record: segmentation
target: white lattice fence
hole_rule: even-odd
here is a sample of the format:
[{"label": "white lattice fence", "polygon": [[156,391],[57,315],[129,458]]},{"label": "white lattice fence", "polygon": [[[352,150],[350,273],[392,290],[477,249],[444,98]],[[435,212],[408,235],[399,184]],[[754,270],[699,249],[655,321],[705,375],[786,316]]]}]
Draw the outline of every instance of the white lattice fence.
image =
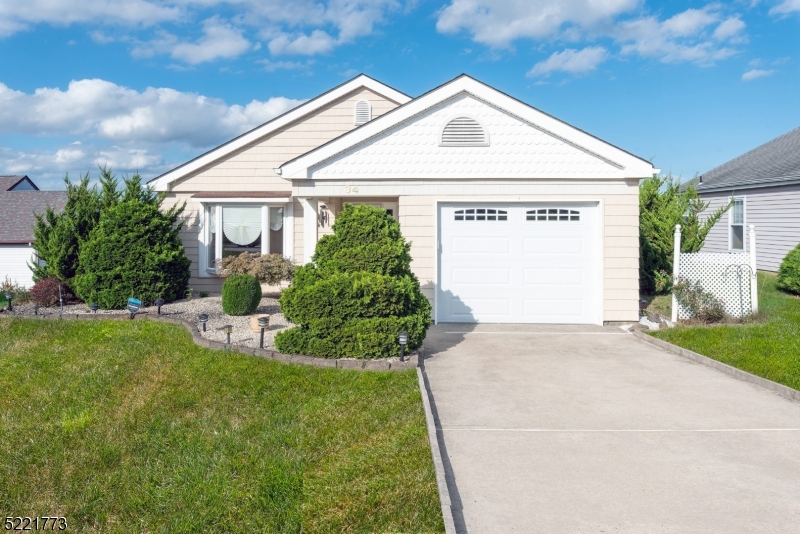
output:
[{"label": "white lattice fence", "polygon": [[[726,313],[735,317],[742,317],[756,311],[758,307],[754,226],[750,226],[749,252],[713,253],[679,253],[681,237],[680,225],[676,225],[675,237],[674,280],[681,278],[697,283],[724,303]],[[691,312],[678,304],[673,295],[672,320],[692,318]]]}]

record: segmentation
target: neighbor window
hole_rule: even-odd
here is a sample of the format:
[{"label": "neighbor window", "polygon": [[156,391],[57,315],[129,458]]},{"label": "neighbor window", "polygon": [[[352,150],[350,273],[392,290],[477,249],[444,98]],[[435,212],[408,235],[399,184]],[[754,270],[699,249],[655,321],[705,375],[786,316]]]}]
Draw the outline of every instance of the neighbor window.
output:
[{"label": "neighbor window", "polygon": [[216,262],[223,258],[247,252],[283,254],[284,207],[250,206],[232,204],[234,205],[212,205],[206,207],[206,227],[205,232],[206,268],[211,272],[216,272]]},{"label": "neighbor window", "polygon": [[744,247],[745,205],[745,198],[734,198],[729,218],[730,224],[730,250],[736,250],[743,251]]}]

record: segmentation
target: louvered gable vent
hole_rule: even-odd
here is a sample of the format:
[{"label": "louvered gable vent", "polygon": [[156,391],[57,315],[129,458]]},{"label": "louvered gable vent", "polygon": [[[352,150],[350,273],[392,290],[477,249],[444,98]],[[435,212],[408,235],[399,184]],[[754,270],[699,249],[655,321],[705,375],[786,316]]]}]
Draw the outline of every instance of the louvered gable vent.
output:
[{"label": "louvered gable vent", "polygon": [[442,132],[440,146],[468,147],[475,146],[488,146],[489,142],[487,133],[478,121],[469,117],[459,117],[450,121],[444,128]]},{"label": "louvered gable vent", "polygon": [[371,120],[371,106],[369,102],[364,100],[356,102],[355,111],[355,124],[358,125],[365,124]]}]

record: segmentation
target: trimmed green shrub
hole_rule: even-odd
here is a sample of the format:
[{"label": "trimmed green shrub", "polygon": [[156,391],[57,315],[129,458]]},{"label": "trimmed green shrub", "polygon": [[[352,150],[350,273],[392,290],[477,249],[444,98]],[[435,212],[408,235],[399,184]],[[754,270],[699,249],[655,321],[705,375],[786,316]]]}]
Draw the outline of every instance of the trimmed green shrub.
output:
[{"label": "trimmed green shrub", "polygon": [[181,224],[177,222],[178,214],[176,210],[160,211],[158,205],[153,203],[143,203],[137,199],[121,202],[102,211],[100,220],[80,248],[78,272],[74,279],[73,288],[79,297],[86,302],[96,301],[103,309],[123,309],[129,297],[139,298],[144,303],[150,303],[160,297],[170,302],[182,297],[185,293],[190,274],[190,264],[179,236]]},{"label": "trimmed green shrub", "polygon": [[410,244],[403,239],[398,223],[382,209],[364,205],[358,206],[346,205],[333,226],[334,233],[319,239],[312,263],[297,268],[292,285],[281,294],[281,309],[287,319],[300,326],[279,332],[276,336],[276,347],[283,352],[330,358],[352,357],[367,358],[398,356],[400,351],[396,336],[402,331],[407,332],[409,337],[408,349],[412,350],[420,346],[430,325],[430,303],[420,290],[419,282],[410,269]]},{"label": "trimmed green shrub", "polygon": [[791,293],[800,295],[800,243],[798,246],[788,253],[782,262],[778,272],[777,285],[778,288]]},{"label": "trimmed green shrub", "polygon": [[228,277],[223,284],[222,289],[222,304],[223,310],[226,314],[234,316],[240,316],[252,314],[257,308],[262,297],[262,293],[260,283],[254,276],[247,274],[236,274]]}]

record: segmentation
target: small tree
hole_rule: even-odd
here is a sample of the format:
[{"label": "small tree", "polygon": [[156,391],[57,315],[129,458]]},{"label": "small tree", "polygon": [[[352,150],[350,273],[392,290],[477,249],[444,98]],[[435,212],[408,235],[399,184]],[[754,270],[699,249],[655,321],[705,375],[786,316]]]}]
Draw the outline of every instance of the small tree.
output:
[{"label": "small tree", "polygon": [[700,215],[710,204],[701,200],[695,186],[691,184],[682,191],[680,181],[669,175],[661,177],[655,175],[640,183],[640,286],[643,293],[654,294],[657,288],[658,273],[663,272],[669,274],[673,272],[674,240],[674,231],[677,224],[682,224],[681,251],[687,253],[700,251],[709,232],[714,225],[730,207],[730,203],[705,216],[701,219]]},{"label": "small tree", "polygon": [[402,331],[408,332],[410,350],[420,345],[430,324],[430,303],[421,292],[419,282],[410,269],[410,244],[403,239],[398,223],[383,210],[366,205],[356,206],[347,204],[333,225],[334,233],[319,239],[312,263],[297,268],[292,285],[281,294],[281,308],[287,319],[301,326],[279,332],[276,337],[276,346],[280,351],[330,358],[345,357],[368,358],[400,355],[397,334]]}]

